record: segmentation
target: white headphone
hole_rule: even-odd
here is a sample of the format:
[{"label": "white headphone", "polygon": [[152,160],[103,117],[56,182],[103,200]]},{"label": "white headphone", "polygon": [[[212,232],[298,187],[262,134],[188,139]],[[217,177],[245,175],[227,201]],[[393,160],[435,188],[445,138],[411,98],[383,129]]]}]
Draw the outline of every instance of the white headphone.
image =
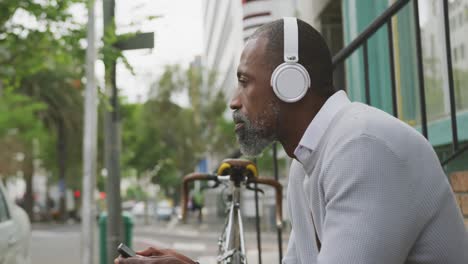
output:
[{"label": "white headphone", "polygon": [[299,59],[298,44],[298,30],[297,19],[293,17],[283,17],[284,25],[284,63],[280,64],[273,72],[271,78],[271,85],[278,98],[285,102],[289,103],[298,101],[304,97],[310,85],[310,77],[306,69],[302,65],[298,63]]}]

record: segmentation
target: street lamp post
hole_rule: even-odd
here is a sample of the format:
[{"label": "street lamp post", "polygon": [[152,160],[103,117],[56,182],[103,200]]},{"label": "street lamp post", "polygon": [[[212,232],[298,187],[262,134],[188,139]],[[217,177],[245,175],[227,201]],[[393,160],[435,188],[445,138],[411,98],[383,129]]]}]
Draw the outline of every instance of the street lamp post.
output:
[{"label": "street lamp post", "polygon": [[[106,71],[106,93],[110,101],[111,109],[106,111],[104,128],[105,138],[105,164],[108,173],[107,184],[107,205],[108,209],[107,236],[107,259],[110,261],[114,259],[117,247],[122,240],[122,225],[121,208],[120,185],[120,121],[118,99],[118,92],[116,82],[116,60],[113,58],[104,58]],[[154,48],[154,33],[142,33],[136,35],[132,38],[116,43],[115,47],[121,50],[127,50],[147,48]],[[104,31],[109,30],[115,19],[115,0],[103,0],[104,22]]]}]

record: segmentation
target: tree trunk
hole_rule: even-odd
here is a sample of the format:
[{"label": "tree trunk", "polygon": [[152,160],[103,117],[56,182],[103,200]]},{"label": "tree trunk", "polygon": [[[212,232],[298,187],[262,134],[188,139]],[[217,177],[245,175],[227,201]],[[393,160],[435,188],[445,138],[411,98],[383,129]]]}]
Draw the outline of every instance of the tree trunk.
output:
[{"label": "tree trunk", "polygon": [[57,161],[59,177],[59,185],[60,199],[59,203],[60,213],[60,219],[63,221],[67,220],[68,216],[66,205],[66,189],[67,191],[66,184],[66,171],[67,151],[65,126],[61,119],[57,124]]},{"label": "tree trunk", "polygon": [[25,153],[25,158],[23,161],[22,165],[22,169],[24,177],[26,184],[26,191],[23,198],[24,208],[29,217],[32,222],[33,218],[33,207],[34,203],[33,188],[33,183],[34,167],[33,160],[34,162],[32,147],[29,152],[30,153]]}]

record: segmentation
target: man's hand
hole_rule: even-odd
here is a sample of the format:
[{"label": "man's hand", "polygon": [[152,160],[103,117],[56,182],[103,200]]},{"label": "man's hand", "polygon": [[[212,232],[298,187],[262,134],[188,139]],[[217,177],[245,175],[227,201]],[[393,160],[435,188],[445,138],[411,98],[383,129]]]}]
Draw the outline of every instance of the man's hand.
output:
[{"label": "man's hand", "polygon": [[193,264],[197,263],[185,256],[172,250],[168,249],[159,249],[151,247],[143,251],[138,251],[136,257],[128,258],[124,258],[120,257],[114,260],[114,264]]}]

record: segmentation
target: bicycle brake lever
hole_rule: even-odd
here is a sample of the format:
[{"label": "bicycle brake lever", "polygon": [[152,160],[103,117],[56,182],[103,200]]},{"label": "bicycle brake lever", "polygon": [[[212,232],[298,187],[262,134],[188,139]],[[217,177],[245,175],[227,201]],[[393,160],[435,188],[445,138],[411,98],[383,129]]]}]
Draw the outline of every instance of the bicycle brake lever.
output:
[{"label": "bicycle brake lever", "polygon": [[261,189],[257,187],[258,188],[256,188],[252,186],[255,183],[253,182],[248,182],[246,185],[246,189],[254,191],[257,191],[263,194],[264,194],[264,191]]},{"label": "bicycle brake lever", "polygon": [[216,180],[213,180],[214,184],[214,185],[208,187],[211,188],[216,188],[220,185],[220,181]]}]

